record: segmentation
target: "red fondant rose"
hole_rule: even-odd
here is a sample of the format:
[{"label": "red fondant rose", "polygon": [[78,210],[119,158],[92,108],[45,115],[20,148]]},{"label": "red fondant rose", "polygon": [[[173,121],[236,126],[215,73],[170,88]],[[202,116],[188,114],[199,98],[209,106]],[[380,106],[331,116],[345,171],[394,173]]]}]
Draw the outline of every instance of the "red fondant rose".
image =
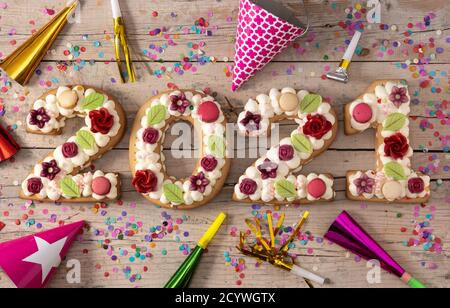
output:
[{"label": "red fondant rose", "polygon": [[303,126],[303,132],[305,135],[313,137],[317,139],[321,139],[325,135],[332,129],[333,125],[322,115],[317,114],[319,115],[308,115],[307,119],[307,123]]},{"label": "red fondant rose", "polygon": [[109,112],[106,108],[102,108],[99,110],[94,110],[89,113],[89,117],[91,121],[91,131],[94,133],[108,134],[114,124],[114,118]]},{"label": "red fondant rose", "polygon": [[157,189],[158,183],[158,179],[156,175],[150,170],[141,170],[136,172],[135,176],[132,182],[133,185],[139,193],[146,193],[155,192]]},{"label": "red fondant rose", "polygon": [[385,146],[384,149],[386,157],[390,157],[394,159],[403,159],[407,153],[409,149],[409,146],[408,139],[400,133],[398,133],[390,137],[384,139]]}]

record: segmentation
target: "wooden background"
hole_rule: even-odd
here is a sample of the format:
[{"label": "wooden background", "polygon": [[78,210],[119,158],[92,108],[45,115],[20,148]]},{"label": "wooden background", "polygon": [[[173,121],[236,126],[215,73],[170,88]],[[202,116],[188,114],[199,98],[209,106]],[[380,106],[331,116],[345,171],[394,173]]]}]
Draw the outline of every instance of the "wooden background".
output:
[{"label": "wooden background", "polygon": [[[408,59],[399,52],[381,59],[373,51],[366,57],[356,59],[351,68],[351,82],[347,85],[320,79],[326,65],[336,68],[343,53],[335,51],[336,46],[342,46],[348,34],[336,24],[345,18],[344,8],[357,2],[337,0],[337,9],[333,11],[327,1],[311,0],[307,2],[316,39],[311,45],[299,41],[306,51],[302,57],[291,47],[237,93],[230,92],[231,81],[223,71],[232,63],[222,61],[227,57],[231,62],[234,56],[234,46],[230,39],[234,36],[239,0],[187,0],[153,1],[143,0],[121,1],[123,11],[140,78],[139,84],[112,84],[111,77],[118,79],[117,65],[106,62],[114,58],[112,41],[105,40],[105,34],[113,30],[108,0],[87,0],[82,3],[82,24],[67,25],[42,65],[44,76],[33,78],[26,90],[17,86],[1,96],[8,108],[17,103],[14,94],[26,95],[26,101],[20,104],[20,113],[9,112],[1,119],[2,125],[20,123],[14,135],[23,147],[15,163],[5,162],[0,165],[0,220],[8,225],[0,234],[0,242],[36,232],[35,228],[14,225],[14,221],[25,213],[20,207],[25,203],[17,198],[20,183],[36,162],[74,133],[82,122],[70,121],[62,137],[29,136],[25,131],[24,121],[32,101],[46,90],[37,83],[41,79],[59,78],[59,84],[87,84],[101,88],[118,98],[125,108],[131,124],[139,107],[157,90],[165,90],[169,81],[186,88],[212,88],[231,117],[249,98],[269,91],[271,87],[291,86],[299,89],[304,88],[332,98],[333,106],[338,110],[342,125],[342,107],[360,94],[374,79],[407,78],[413,91],[419,88],[417,79],[412,79],[410,71],[397,69],[394,64]],[[330,150],[305,168],[304,172],[332,172],[336,179],[337,199],[334,203],[313,205],[302,208],[281,208],[287,215],[287,224],[293,224],[306,209],[311,211],[311,218],[304,229],[316,236],[322,236],[337,215],[344,209],[350,211],[405,268],[431,287],[449,287],[450,271],[449,249],[450,238],[449,173],[432,174],[433,197],[430,204],[436,206],[436,214],[432,224],[435,234],[442,238],[444,250],[440,255],[426,252],[420,247],[406,248],[402,243],[410,238],[414,205],[399,205],[371,204],[366,208],[359,203],[346,200],[344,192],[346,170],[374,167],[373,130],[353,137],[344,137],[342,126],[338,138]],[[254,159],[236,159],[222,192],[213,203],[200,209],[184,213],[169,211],[174,217],[189,216],[181,228],[190,232],[187,243],[192,246],[220,211],[226,211],[230,217],[213,242],[192,282],[192,287],[235,287],[240,275],[224,262],[223,252],[229,251],[232,257],[243,257],[233,248],[239,239],[229,235],[231,228],[245,229],[244,218],[251,217],[251,207],[230,201],[234,184],[243,170],[252,163]],[[127,265],[127,261],[113,262],[97,244],[100,238],[88,233],[83,240],[74,244],[67,259],[79,259],[82,265],[82,283],[76,287],[161,287],[186,258],[178,250],[179,245],[169,236],[159,242],[151,252],[156,256],[142,264],[128,264],[133,268],[149,267],[149,273],[142,273],[142,280],[132,284],[120,273],[105,278],[102,274]],[[435,36],[436,29],[445,31],[440,39],[442,45],[450,34],[449,27],[450,6],[447,0],[420,1],[416,0],[383,0],[382,23],[399,26],[399,31],[381,31],[377,28],[366,32],[361,43],[366,46],[386,40],[402,40],[408,22],[419,23],[428,12],[437,12],[437,17],[426,31],[414,30],[413,39],[418,42]],[[326,244],[311,243],[301,248],[297,241],[296,251],[300,256],[302,265],[330,278],[332,287],[404,287],[400,281],[386,273],[382,273],[382,284],[369,285],[366,280],[367,270],[365,262],[357,263],[344,249]],[[217,59],[217,63],[200,67],[197,73],[187,72],[181,77],[174,74],[173,79],[150,77],[149,68],[155,69],[160,66],[141,56],[141,51],[151,43],[159,45],[166,41],[162,38],[149,36],[149,31],[162,26],[171,27],[170,33],[179,35],[176,47],[169,47],[162,57],[168,66],[179,60],[189,42],[206,41],[205,52]],[[65,1],[9,0],[7,9],[0,11],[0,50],[7,55],[16,47],[10,45],[11,38],[21,42],[49,18],[40,12],[45,7],[59,10]],[[122,174],[124,179],[123,196],[124,207],[110,204],[107,217],[118,217],[125,209],[148,227],[161,223],[161,210],[150,205],[132,189],[127,155],[129,134],[113,151],[95,163],[96,167]],[[426,117],[442,135],[450,135],[450,128],[424,113],[426,101],[448,99],[448,92],[433,96],[428,88],[419,95],[420,104],[412,106],[411,137],[415,152],[413,167],[428,165],[428,155],[418,147],[434,140],[429,150],[436,154],[444,165],[450,162],[438,140],[432,136],[433,130],[422,131],[418,124]],[[303,281],[268,266],[255,267],[255,260],[247,258],[243,287],[307,287]],[[104,228],[105,217],[91,213],[91,204],[66,206],[38,205],[33,217],[47,228],[55,227],[38,208],[45,207],[67,223],[84,219],[94,228]],[[88,47],[81,59],[95,59],[96,65],[88,65],[79,72],[61,73],[47,73],[45,68],[67,58],[62,54],[68,43]],[[205,17],[218,30],[210,37],[183,33],[177,26],[191,26],[198,17]],[[186,176],[193,170],[194,160],[176,161],[169,158],[168,169],[173,176]],[[450,53],[446,50],[427,69],[450,73]],[[65,281],[65,262],[50,284],[51,287],[74,287]],[[146,245],[138,235],[124,241],[111,243],[116,247],[128,247],[133,244]],[[303,11],[297,0],[283,1],[300,15]],[[430,270],[420,262],[432,262],[438,265],[437,270]],[[282,135],[292,130],[292,124],[282,124]],[[132,209],[125,205],[137,200],[137,207]],[[93,42],[99,40],[103,45],[98,48],[92,47]],[[0,279],[0,288],[9,285],[5,279]],[[7,31],[17,28],[17,34],[11,37]],[[290,66],[295,67],[292,75],[285,73]],[[315,248],[312,256],[307,253],[305,248]],[[160,249],[168,249],[167,256],[161,256]],[[445,181],[439,188],[435,183],[438,179]],[[152,17],[151,11],[158,11],[158,18]],[[400,231],[402,226],[408,227],[407,234]],[[3,211],[9,211],[9,217],[2,217]],[[171,11],[178,14],[177,18],[170,17]],[[36,26],[30,25],[29,20],[36,20]],[[82,38],[86,34],[90,36],[87,41]],[[229,108],[226,98],[235,109]],[[170,142],[166,142],[166,148],[170,150]],[[103,59],[98,53],[105,52]],[[278,71],[276,78],[271,75]]]}]

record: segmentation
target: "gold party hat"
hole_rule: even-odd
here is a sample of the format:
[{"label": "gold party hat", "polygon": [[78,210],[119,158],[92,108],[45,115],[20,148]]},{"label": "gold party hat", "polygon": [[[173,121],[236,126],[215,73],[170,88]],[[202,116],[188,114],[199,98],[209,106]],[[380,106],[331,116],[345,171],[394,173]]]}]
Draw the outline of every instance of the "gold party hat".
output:
[{"label": "gold party hat", "polygon": [[69,18],[78,5],[78,1],[72,1],[49,22],[3,61],[1,62],[0,67],[8,76],[23,86],[27,84],[42,60],[56,39],[60,32],[66,24]]}]

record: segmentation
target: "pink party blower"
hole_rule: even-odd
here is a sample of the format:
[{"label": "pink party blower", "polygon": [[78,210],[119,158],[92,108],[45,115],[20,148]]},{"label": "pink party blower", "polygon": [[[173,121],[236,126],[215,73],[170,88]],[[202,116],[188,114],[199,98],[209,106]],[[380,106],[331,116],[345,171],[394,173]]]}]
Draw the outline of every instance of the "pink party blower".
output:
[{"label": "pink party blower", "polygon": [[348,213],[344,211],[337,218],[328,231],[325,236],[326,239],[352,252],[366,260],[377,260],[381,263],[381,267],[390,273],[395,275],[412,288],[427,288],[422,283],[410,275],[373,239]]}]

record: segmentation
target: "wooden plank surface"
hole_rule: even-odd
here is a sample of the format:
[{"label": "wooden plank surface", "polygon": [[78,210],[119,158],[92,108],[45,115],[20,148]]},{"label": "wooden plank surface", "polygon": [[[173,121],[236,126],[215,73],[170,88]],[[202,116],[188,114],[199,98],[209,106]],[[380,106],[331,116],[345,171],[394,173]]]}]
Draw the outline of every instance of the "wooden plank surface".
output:
[{"label": "wooden plank surface", "polygon": [[[383,4],[382,22],[399,27],[397,31],[382,31],[376,25],[364,34],[361,44],[371,50],[366,57],[357,57],[351,68],[351,83],[345,85],[322,79],[322,75],[336,67],[349,34],[337,24],[345,18],[345,9],[356,1],[306,1],[312,24],[310,34],[278,57],[237,93],[230,92],[231,80],[224,71],[232,65],[238,0],[157,1],[137,0],[121,2],[140,81],[135,84],[122,85],[115,82],[119,77],[113,55],[109,1],[103,0],[83,1],[81,23],[67,26],[41,66],[42,75],[34,77],[28,87],[13,86],[0,95],[7,112],[0,120],[3,125],[18,125],[13,134],[23,148],[14,160],[0,164],[0,220],[7,225],[0,233],[0,242],[37,232],[36,225],[27,226],[26,221],[31,218],[47,229],[57,226],[57,221],[73,222],[84,218],[90,226],[81,240],[75,243],[67,258],[81,261],[82,279],[81,285],[69,285],[66,280],[66,259],[50,287],[161,287],[185,259],[179,245],[186,244],[192,247],[221,209],[230,215],[226,224],[212,244],[193,280],[193,287],[237,287],[238,280],[246,287],[307,287],[301,280],[266,265],[256,266],[255,260],[244,258],[234,249],[239,237],[232,235],[235,230],[246,230],[244,219],[255,214],[251,207],[230,201],[234,184],[242,172],[254,159],[235,159],[223,191],[212,204],[190,212],[164,211],[149,204],[132,189],[127,156],[129,135],[110,153],[95,163],[95,167],[121,173],[124,180],[122,204],[110,204],[103,214],[94,212],[91,204],[60,205],[37,204],[32,214],[23,201],[17,199],[18,185],[36,162],[74,133],[81,124],[76,120],[69,122],[62,137],[31,136],[25,132],[24,120],[33,100],[48,89],[43,80],[51,83],[50,88],[65,84],[84,84],[100,87],[118,99],[125,108],[130,126],[141,105],[157,91],[164,91],[170,82],[182,88],[212,89],[232,122],[247,100],[274,87],[290,86],[317,92],[327,98],[338,111],[341,127],[338,138],[329,151],[306,167],[303,172],[332,172],[336,178],[337,199],[335,203],[276,209],[266,208],[287,214],[287,225],[294,224],[304,210],[311,210],[311,218],[305,229],[316,237],[322,237],[333,220],[344,209],[350,211],[399,262],[419,279],[433,287],[449,287],[450,271],[449,251],[450,239],[450,174],[444,167],[449,165],[449,154],[444,152],[443,138],[450,135],[450,124],[432,112],[440,108],[435,105],[449,97],[450,53],[446,50],[425,67],[427,73],[435,71],[434,85],[443,89],[440,94],[420,87],[420,79],[413,76],[414,70],[399,68],[398,63],[414,59],[417,55],[403,42],[407,24],[422,22],[424,17],[431,12],[437,13],[430,26],[423,30],[414,28],[411,37],[417,42],[427,42],[431,37],[441,46],[450,34],[450,6],[447,0],[425,1],[391,0]],[[431,173],[433,197],[428,206],[373,204],[367,205],[345,199],[345,172],[350,169],[368,169],[374,165],[374,133],[369,131],[353,137],[343,136],[342,109],[376,79],[399,79],[407,79],[416,103],[412,106],[411,137],[415,155],[412,162],[415,169],[437,163],[436,171]],[[303,246],[298,240],[293,251],[298,254],[302,265],[330,278],[332,287],[404,287],[395,277],[382,273],[382,284],[369,285],[366,278],[368,270],[365,262],[361,262],[337,246],[314,240]],[[50,18],[41,11],[45,8],[58,10],[65,1],[9,0],[7,9],[0,10],[0,54],[7,55]],[[172,74],[157,78],[150,72],[175,64],[192,49],[187,45],[192,42],[203,42],[205,55],[214,57],[216,62],[197,66],[197,72],[188,71],[182,76]],[[433,233],[442,240],[443,253],[425,252],[421,246],[407,247],[403,244],[412,238],[413,221],[426,221],[425,215],[431,213]],[[171,234],[156,242],[153,248],[144,239],[150,228],[161,224],[163,212],[168,212],[175,218],[186,217],[180,228],[190,234],[177,242]],[[94,230],[108,230],[107,221],[121,217],[115,226],[123,225],[132,218],[143,223],[137,235],[120,241],[113,239],[107,231],[105,235],[96,235]],[[69,44],[87,47],[78,60],[94,61],[76,72],[71,65],[66,73],[57,72],[56,64],[69,59],[63,54]],[[173,175],[182,177],[190,174],[196,159],[177,160],[170,158],[171,141],[177,136],[168,136],[165,144],[168,170]],[[126,255],[114,261],[103,247],[105,238],[110,240],[115,255],[122,249],[133,251],[133,245],[147,249],[154,256],[144,261],[131,262]],[[158,55],[165,63],[157,63],[142,54],[152,44],[160,46],[166,43],[169,36],[177,45],[168,47],[164,53]],[[209,20],[213,36],[193,34],[187,32],[201,16]],[[225,263],[224,253],[229,253],[231,257],[245,260],[244,278],[230,265]],[[304,20],[304,12],[298,1],[284,0],[285,4]],[[391,46],[396,41],[403,45],[391,54],[378,55],[383,43]],[[132,283],[123,271],[128,265],[132,274],[141,274],[142,278]],[[294,127],[291,122],[280,125],[280,136],[286,136]],[[149,36],[151,30],[165,27],[167,36]],[[0,273],[0,287],[8,287],[8,281]],[[423,121],[433,126],[423,129]],[[50,220],[51,213],[56,216],[56,223]],[[158,11],[158,17],[152,17],[152,11]],[[436,30],[443,31],[438,38]]]}]

